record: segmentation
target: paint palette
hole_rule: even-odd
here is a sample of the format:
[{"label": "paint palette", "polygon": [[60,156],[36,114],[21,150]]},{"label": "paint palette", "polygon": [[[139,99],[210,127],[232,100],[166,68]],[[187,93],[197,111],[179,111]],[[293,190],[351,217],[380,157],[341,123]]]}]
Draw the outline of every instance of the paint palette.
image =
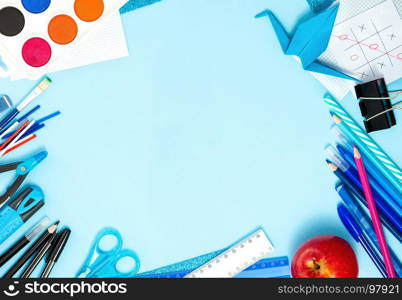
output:
[{"label": "paint palette", "polygon": [[44,75],[53,67],[60,63],[63,57],[68,56],[69,52],[95,27],[112,13],[120,8],[128,0],[0,0],[0,56],[8,70],[0,69],[0,76],[6,77],[16,73],[24,73],[26,78],[34,79]]}]

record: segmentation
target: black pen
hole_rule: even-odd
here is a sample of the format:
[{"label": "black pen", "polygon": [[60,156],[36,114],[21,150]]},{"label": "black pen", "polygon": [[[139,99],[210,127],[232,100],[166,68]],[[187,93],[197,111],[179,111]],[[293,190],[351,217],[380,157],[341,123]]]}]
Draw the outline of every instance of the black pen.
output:
[{"label": "black pen", "polygon": [[30,276],[43,258],[49,250],[56,236],[56,234],[52,234],[46,241],[40,249],[33,258],[21,275],[20,278],[26,278],[30,277]]},{"label": "black pen", "polygon": [[59,221],[57,221],[57,222],[49,227],[48,228],[40,237],[27,251],[10,269],[3,277],[4,278],[12,278],[25,263],[40,249],[41,249],[48,239],[50,237],[56,232]]},{"label": "black pen", "polygon": [[71,233],[71,230],[67,228],[58,233],[57,239],[55,242],[46,259],[46,265],[41,275],[40,274],[40,278],[48,278],[55,264],[58,260],[68,240]]},{"label": "black pen", "polygon": [[28,244],[36,238],[50,222],[49,218],[45,217],[37,224],[33,227],[20,239],[12,246],[1,256],[0,257],[0,267],[1,267],[5,264],[20,251]]}]

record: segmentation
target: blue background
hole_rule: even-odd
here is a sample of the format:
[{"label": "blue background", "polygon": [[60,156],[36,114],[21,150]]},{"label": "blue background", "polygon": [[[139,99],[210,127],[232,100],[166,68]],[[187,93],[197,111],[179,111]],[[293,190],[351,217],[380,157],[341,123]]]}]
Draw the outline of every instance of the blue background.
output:
[{"label": "blue background", "polygon": [[[267,7],[276,12],[289,30],[310,11],[306,0],[219,0],[168,0],[122,15],[131,57],[53,74],[54,84],[36,101],[42,105],[38,118],[59,108],[63,116],[49,122],[37,140],[3,159],[4,163],[26,157],[44,146],[49,152],[49,157],[29,175],[28,181],[42,187],[46,195],[46,207],[0,248],[4,249],[44,214],[72,228],[72,236],[60,261],[54,269],[54,276],[73,277],[86,257],[95,234],[104,226],[114,226],[123,233],[125,246],[138,252],[142,262],[141,270],[145,271],[226,247],[260,225],[265,229],[277,249],[273,256],[293,255],[298,246],[307,239],[318,234],[336,234],[352,242],[358,256],[361,276],[380,276],[362,249],[353,242],[337,218],[336,207],[339,199],[334,189],[335,178],[325,164],[323,147],[331,140],[329,114],[322,100],[325,89],[291,58],[283,55],[267,19],[253,19],[255,15]],[[374,134],[375,138],[398,164],[402,164],[402,125]],[[12,81],[1,79],[0,91],[10,95],[15,102],[19,101],[35,83],[28,81]],[[357,103],[350,95],[342,103],[360,120]],[[1,174],[1,183],[10,183],[12,175]]]}]

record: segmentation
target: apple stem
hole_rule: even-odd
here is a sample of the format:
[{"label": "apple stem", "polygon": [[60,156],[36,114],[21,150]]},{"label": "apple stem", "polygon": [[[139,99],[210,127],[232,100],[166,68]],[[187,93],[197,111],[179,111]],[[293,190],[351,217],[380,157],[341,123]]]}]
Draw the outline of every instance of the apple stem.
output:
[{"label": "apple stem", "polygon": [[316,259],[314,258],[313,257],[313,262],[315,270],[319,270],[320,269],[320,265],[318,264]]}]

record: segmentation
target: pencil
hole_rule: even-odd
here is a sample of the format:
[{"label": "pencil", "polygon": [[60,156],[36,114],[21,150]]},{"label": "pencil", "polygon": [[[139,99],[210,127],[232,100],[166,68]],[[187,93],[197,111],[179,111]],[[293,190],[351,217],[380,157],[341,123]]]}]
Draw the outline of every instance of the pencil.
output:
[{"label": "pencil", "polygon": [[[381,173],[379,175],[376,168],[371,164],[369,160],[365,160],[365,168],[368,175],[370,184],[371,184],[373,189],[376,189],[375,187],[376,185],[378,191],[385,196],[386,193],[391,197],[390,202],[392,201],[402,209],[402,194],[395,189],[390,183]],[[343,145],[337,144],[336,147],[340,154],[350,165],[355,167],[355,162],[354,160],[353,149],[350,152],[348,148]],[[363,160],[365,158],[362,154]]]},{"label": "pencil", "polygon": [[66,228],[58,234],[57,239],[54,243],[54,245],[50,251],[49,254],[46,259],[46,263],[45,267],[40,276],[40,278],[48,278],[54,266],[57,262],[63,251],[71,233],[70,229]]},{"label": "pencil", "polygon": [[52,225],[48,227],[48,228],[37,240],[27,251],[9,270],[3,277],[4,278],[12,278],[35,253],[42,248],[43,245],[45,245],[46,241],[56,232],[59,222],[57,222]]},{"label": "pencil", "polygon": [[5,264],[20,251],[28,244],[36,238],[36,236],[40,234],[44,227],[46,227],[50,221],[46,216],[45,218],[40,221],[37,225],[29,230],[23,237],[16,242],[1,256],[0,257],[0,267],[1,267]]},{"label": "pencil", "polygon": [[[398,216],[384,203],[379,202],[378,206],[382,214],[380,216],[382,221],[393,235],[402,243],[402,226],[400,217]],[[358,199],[362,204],[368,207],[368,205],[363,193],[358,186],[353,183],[350,178],[347,177],[345,173],[340,170],[337,165],[331,162],[327,161],[327,163],[332,172],[347,186]]]},{"label": "pencil", "polygon": [[358,146],[357,142],[361,142],[363,147],[360,147],[361,151],[366,151],[367,153],[363,152],[364,155],[370,159],[383,174],[395,187],[400,193],[402,190],[402,171],[399,167],[385,152],[358,124],[346,110],[342,107],[338,101],[334,99],[331,95],[327,94],[324,98],[325,103],[329,106],[330,111],[340,117],[345,124],[344,124],[352,135],[352,138]]},{"label": "pencil", "polygon": [[36,254],[32,260],[28,265],[21,275],[20,278],[26,278],[30,277],[30,276],[38,265],[39,263],[49,250],[52,245],[53,242],[56,235],[57,234],[52,234]]},{"label": "pencil", "polygon": [[383,257],[389,278],[396,278],[396,274],[391,260],[390,254],[382,228],[375,202],[372,193],[371,189],[365,169],[363,161],[358,148],[354,145],[354,155],[358,171],[368,205],[373,225],[375,231],[380,245],[380,249]]}]

